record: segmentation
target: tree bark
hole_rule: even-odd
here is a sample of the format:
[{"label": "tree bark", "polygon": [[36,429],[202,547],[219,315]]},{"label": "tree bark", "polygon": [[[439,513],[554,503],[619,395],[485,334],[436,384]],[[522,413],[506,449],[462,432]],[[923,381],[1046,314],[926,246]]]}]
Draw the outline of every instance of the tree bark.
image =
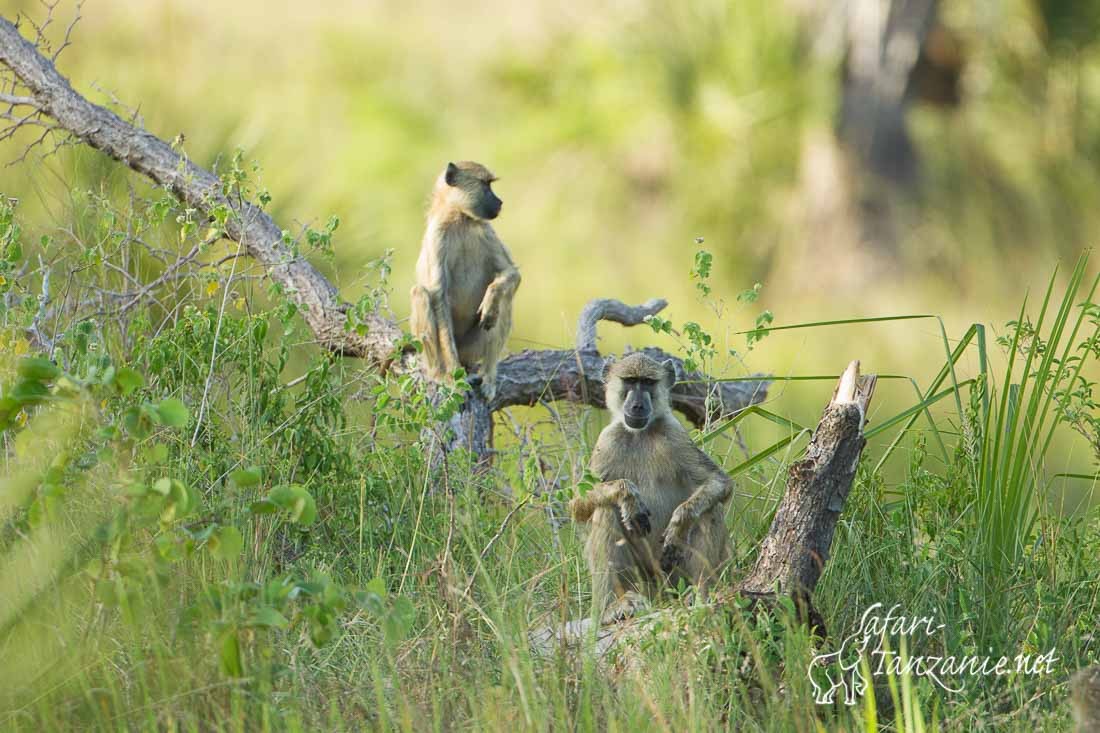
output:
[{"label": "tree bark", "polygon": [[758,594],[777,592],[795,596],[812,593],[827,562],[837,520],[844,508],[866,440],[862,434],[865,417],[877,380],[874,375],[859,376],[859,361],[853,361],[846,370],[811,439],[804,457],[790,467],[785,495],[763,542],[754,568],[739,587],[743,592]]},{"label": "tree bark", "polygon": [[913,78],[925,39],[936,18],[938,0],[851,0],[847,6],[847,61],[845,65],[838,136],[868,169],[892,182],[911,183],[916,177],[917,157],[906,123],[906,115],[914,87]]},{"label": "tree bark", "polygon": [[[419,365],[398,324],[377,312],[365,316],[366,334],[348,328],[347,306],[329,280],[287,244],[287,234],[262,208],[238,196],[227,194],[219,177],[185,157],[165,141],[82,97],[33,43],[23,37],[16,26],[0,16],[0,64],[10,69],[12,92],[20,84],[27,94],[0,94],[0,103],[17,105],[50,122],[51,128],[71,135],[171,191],[182,202],[210,220],[218,207],[227,207],[231,213],[226,226],[226,237],[241,244],[245,252],[265,266],[267,274],[297,306],[320,346],[337,354],[360,357],[379,369],[414,373]],[[603,319],[634,326],[666,305],[661,299],[634,308],[615,300],[592,300],[580,317],[577,350],[525,351],[503,360],[498,366],[497,394],[489,406],[474,394],[451,423],[447,450],[462,445],[483,459],[491,454],[491,412],[511,406],[564,400],[603,408],[602,359],[595,345],[595,323]],[[673,390],[673,406],[698,428],[711,419],[727,416],[766,397],[768,383],[719,383],[699,373],[685,373],[682,361],[657,349],[644,350],[661,360],[672,359],[682,380]]]}]

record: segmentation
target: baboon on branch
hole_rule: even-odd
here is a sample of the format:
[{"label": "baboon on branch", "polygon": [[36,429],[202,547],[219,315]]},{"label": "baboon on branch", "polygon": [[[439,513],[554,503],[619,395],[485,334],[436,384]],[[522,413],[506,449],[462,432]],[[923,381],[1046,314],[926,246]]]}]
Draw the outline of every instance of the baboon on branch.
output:
[{"label": "baboon on branch", "polygon": [[724,509],[733,489],[731,480],[705,453],[693,444],[687,431],[671,413],[669,393],[677,377],[672,362],[661,364],[638,351],[610,364],[605,370],[606,400],[613,421],[601,432],[590,462],[590,470],[602,482],[569,504],[574,521],[591,523],[585,551],[592,577],[595,617],[605,624],[631,614],[667,584],[676,585],[681,578],[705,591],[728,556]]},{"label": "baboon on branch", "polygon": [[478,385],[485,400],[491,400],[495,393],[496,366],[512,326],[512,300],[521,279],[508,251],[488,222],[499,215],[503,203],[490,188],[495,176],[478,162],[450,163],[436,181],[416,272],[416,284],[411,291],[411,331],[423,342],[423,357],[427,375],[436,382],[448,379],[461,364],[470,374],[480,364],[479,374],[470,383]]}]

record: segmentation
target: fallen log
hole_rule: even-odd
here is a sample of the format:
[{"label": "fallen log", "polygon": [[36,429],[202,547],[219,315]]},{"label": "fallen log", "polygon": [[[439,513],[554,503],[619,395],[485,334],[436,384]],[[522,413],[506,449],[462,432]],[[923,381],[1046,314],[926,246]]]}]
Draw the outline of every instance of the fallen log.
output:
[{"label": "fallen log", "polygon": [[[859,373],[859,361],[854,361],[845,369],[802,458],[790,466],[784,495],[761,545],[753,569],[732,588],[716,591],[707,603],[717,609],[739,605],[774,607],[784,597],[793,599],[801,621],[824,637],[825,623],[812,604],[812,595],[828,559],[837,521],[844,509],[866,440],[862,431],[878,377]],[[667,620],[668,610],[662,610],[599,627],[590,619],[574,620],[558,626],[540,629],[530,634],[530,642],[535,653],[552,654],[562,649],[582,649],[590,643],[589,650],[602,659],[611,651],[633,648],[655,628]]]}]

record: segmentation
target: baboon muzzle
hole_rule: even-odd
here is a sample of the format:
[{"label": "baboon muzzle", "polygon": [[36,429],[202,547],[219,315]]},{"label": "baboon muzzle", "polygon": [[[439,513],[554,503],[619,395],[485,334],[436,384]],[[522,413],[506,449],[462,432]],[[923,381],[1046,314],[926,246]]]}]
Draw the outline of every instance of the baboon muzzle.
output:
[{"label": "baboon muzzle", "polygon": [[651,417],[652,411],[652,405],[649,393],[642,389],[633,389],[628,394],[623,407],[623,418],[626,425],[631,429],[640,430],[646,427]]}]

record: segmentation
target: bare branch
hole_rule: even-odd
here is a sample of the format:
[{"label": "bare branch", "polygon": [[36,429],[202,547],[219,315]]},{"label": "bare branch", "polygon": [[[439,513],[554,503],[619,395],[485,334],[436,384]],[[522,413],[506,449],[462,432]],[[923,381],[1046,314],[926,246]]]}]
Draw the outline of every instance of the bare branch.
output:
[{"label": "bare branch", "polygon": [[[52,56],[51,60],[55,63],[60,55],[71,43],[72,32],[82,17],[81,12],[84,4],[84,0],[78,0],[73,17],[66,29],[61,43]],[[56,5],[56,1],[51,8],[51,12]]]},{"label": "bare branch", "polygon": [[629,306],[616,299],[596,299],[589,302],[582,311],[578,320],[576,344],[577,351],[598,351],[596,327],[600,320],[612,321],[628,326],[633,326],[643,323],[647,317],[654,315],[667,306],[667,300],[654,298],[639,306]]},{"label": "bare branch", "polygon": [[29,106],[38,108],[37,102],[31,97],[0,93],[0,102],[15,106]]},{"label": "bare branch", "polygon": [[345,328],[347,317],[335,288],[310,264],[283,244],[282,231],[261,207],[224,195],[219,178],[185,158],[159,138],[122,120],[115,113],[92,103],[75,91],[49,60],[8,21],[0,17],[0,62],[10,69],[31,94],[37,105],[63,128],[87,144],[125,164],[171,191],[178,199],[209,217],[217,206],[227,206],[232,213],[227,224],[227,235],[263,264],[272,280],[294,301],[321,344],[338,353],[362,357],[382,366],[391,363],[394,345],[402,340],[400,330],[390,321],[374,314],[367,316],[367,335]]}]

